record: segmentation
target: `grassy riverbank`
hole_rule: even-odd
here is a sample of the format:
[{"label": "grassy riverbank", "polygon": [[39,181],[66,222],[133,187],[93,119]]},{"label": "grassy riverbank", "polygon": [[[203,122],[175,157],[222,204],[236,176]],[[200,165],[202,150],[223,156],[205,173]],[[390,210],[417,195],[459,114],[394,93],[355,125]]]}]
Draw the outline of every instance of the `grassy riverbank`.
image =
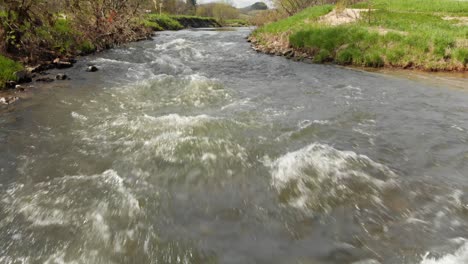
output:
[{"label": "grassy riverbank", "polygon": [[16,79],[15,72],[19,71],[23,69],[23,66],[19,63],[0,55],[0,89],[3,88],[6,82],[11,80],[16,81]]},{"label": "grassy riverbank", "polygon": [[[393,67],[419,69],[431,71],[466,71],[468,62],[468,2],[445,0],[373,0],[371,6],[367,3],[358,3],[348,10],[340,5],[332,16],[326,15],[337,7],[329,5],[311,7],[291,17],[269,24],[258,29],[252,34],[251,39],[257,49],[264,52],[310,59],[317,63],[331,62],[343,65],[350,65],[370,67]],[[343,24],[341,20],[349,20]],[[360,8],[364,10],[354,10]]]},{"label": "grassy riverbank", "polygon": [[171,30],[179,30],[190,27],[194,28],[207,27],[220,27],[221,25],[215,18],[207,17],[193,16],[183,15],[149,14],[144,20],[143,24],[151,28],[156,31]]}]

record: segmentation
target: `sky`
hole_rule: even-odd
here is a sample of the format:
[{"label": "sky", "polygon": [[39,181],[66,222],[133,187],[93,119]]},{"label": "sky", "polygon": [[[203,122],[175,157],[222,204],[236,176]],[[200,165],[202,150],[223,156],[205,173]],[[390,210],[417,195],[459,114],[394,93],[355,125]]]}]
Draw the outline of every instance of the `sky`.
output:
[{"label": "sky", "polygon": [[[235,7],[240,8],[248,6],[253,4],[256,2],[260,2],[258,1],[264,2],[268,5],[270,5],[270,1],[268,0],[228,0],[228,2],[232,3]],[[219,0],[199,0],[198,3],[204,3],[215,2],[219,2]]]}]

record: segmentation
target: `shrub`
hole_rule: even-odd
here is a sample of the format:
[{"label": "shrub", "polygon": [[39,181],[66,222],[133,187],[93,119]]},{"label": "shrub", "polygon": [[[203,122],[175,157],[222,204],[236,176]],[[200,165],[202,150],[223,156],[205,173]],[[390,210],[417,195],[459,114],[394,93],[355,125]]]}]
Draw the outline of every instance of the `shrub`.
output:
[{"label": "shrub", "polygon": [[78,51],[79,49],[82,53],[87,54],[94,53],[92,52],[96,51],[96,47],[92,44],[92,42],[88,40],[84,40],[78,47]]}]

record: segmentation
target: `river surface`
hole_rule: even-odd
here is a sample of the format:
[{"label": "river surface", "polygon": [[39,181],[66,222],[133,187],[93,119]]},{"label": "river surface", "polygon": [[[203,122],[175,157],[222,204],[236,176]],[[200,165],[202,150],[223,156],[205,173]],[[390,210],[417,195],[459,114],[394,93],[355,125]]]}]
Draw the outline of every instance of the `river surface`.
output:
[{"label": "river surface", "polygon": [[[2,110],[0,121],[0,263],[84,263],[262,263],[443,264],[468,263],[468,90],[393,76],[328,66],[299,63],[254,52],[246,41],[248,28],[231,31],[193,30],[160,33],[151,41],[140,42],[85,58],[73,68],[65,71],[73,80],[46,85],[32,97]],[[86,74],[84,70],[88,63],[98,65],[100,72]]]}]

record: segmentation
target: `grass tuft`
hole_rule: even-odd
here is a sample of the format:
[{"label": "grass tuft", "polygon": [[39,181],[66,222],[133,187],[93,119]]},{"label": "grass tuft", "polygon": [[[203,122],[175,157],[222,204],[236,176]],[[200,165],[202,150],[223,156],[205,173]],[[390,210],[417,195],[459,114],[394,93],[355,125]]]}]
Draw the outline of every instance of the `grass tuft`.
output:
[{"label": "grass tuft", "polygon": [[19,63],[0,55],[0,89],[4,89],[5,88],[5,84],[6,82],[11,80],[16,81],[17,79],[14,73],[23,69],[23,66]]}]

